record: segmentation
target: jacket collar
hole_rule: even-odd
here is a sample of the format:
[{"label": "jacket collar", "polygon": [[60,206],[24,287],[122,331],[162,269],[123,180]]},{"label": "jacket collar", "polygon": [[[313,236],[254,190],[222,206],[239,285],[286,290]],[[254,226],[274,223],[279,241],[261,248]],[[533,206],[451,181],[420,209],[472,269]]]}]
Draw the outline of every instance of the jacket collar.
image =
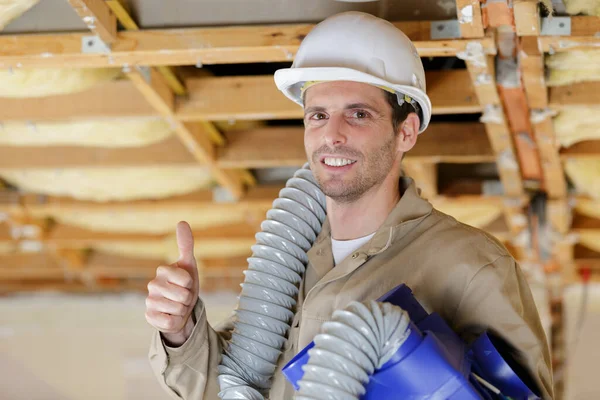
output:
[{"label": "jacket collar", "polygon": [[[424,218],[432,212],[433,206],[426,200],[420,197],[419,192],[413,179],[408,177],[401,177],[400,183],[401,198],[371,240],[358,250],[359,256],[351,260],[346,260],[336,267],[334,276],[340,276],[358,267],[369,257],[383,252],[396,240],[402,237],[411,230]],[[331,246],[331,231],[328,217],[324,223],[316,242],[308,253],[308,257],[311,265],[316,271],[318,276],[322,278],[333,269],[333,256]]]}]

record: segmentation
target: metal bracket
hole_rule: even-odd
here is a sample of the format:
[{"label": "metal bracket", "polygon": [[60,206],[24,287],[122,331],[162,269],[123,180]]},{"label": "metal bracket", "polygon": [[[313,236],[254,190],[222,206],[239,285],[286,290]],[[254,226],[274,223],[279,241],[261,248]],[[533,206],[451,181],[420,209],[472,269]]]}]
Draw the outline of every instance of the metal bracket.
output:
[{"label": "metal bracket", "polygon": [[100,37],[94,35],[92,36],[83,36],[81,39],[81,52],[85,54],[104,54],[112,52],[110,48]]},{"label": "metal bracket", "polygon": [[431,39],[435,40],[442,39],[456,39],[461,38],[460,25],[458,20],[446,20],[442,21],[431,21],[431,30],[430,35]]},{"label": "metal bracket", "polygon": [[216,187],[212,189],[213,197],[213,202],[218,203],[232,203],[236,202],[236,199],[231,195],[230,191],[223,187]]},{"label": "metal bracket", "polygon": [[554,17],[548,18],[546,17],[541,19],[541,36],[571,36],[571,17]]},{"label": "metal bracket", "polygon": [[150,67],[146,66],[138,66],[136,67],[145,80],[149,83],[151,82],[151,74]]}]

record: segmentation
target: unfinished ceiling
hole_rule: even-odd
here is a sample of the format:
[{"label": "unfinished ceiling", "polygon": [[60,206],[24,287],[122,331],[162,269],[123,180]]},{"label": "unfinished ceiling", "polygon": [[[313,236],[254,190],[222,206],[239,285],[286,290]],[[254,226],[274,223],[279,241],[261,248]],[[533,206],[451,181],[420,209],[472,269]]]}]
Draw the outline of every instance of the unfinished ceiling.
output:
[{"label": "unfinished ceiling", "polygon": [[[0,1],[0,62],[0,294],[52,291],[84,293],[144,292],[158,265],[177,258],[173,235],[177,220],[189,220],[195,233],[203,292],[238,291],[254,236],[283,183],[306,159],[303,144],[302,110],[278,92],[271,76],[276,69],[290,65],[301,41],[317,21],[343,10],[362,10],[394,21],[414,42],[426,68],[428,94],[433,101],[433,122],[404,161],[404,171],[417,180],[422,192],[438,209],[497,236],[519,261],[532,286],[546,330],[553,343],[556,365],[561,367],[564,339],[561,309],[571,330],[573,326],[574,301],[563,302],[563,289],[579,290],[582,275],[600,282],[600,132],[599,22],[597,1],[552,1],[564,16],[552,26],[537,1],[393,0],[362,3],[314,0],[129,1],[123,9],[118,1],[98,2],[103,12],[80,7],[86,0]],[[588,363],[591,355],[578,351],[570,363]],[[568,387],[569,398],[586,395],[576,385]],[[38,388],[54,393],[41,380]],[[114,398],[139,398],[121,393]],[[578,382],[571,371],[567,382]]]}]

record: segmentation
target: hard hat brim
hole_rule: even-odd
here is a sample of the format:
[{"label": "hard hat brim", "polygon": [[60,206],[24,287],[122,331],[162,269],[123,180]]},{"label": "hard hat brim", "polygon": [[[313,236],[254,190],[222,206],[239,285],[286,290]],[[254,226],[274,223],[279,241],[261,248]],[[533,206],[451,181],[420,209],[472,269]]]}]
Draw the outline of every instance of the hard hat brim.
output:
[{"label": "hard hat brim", "polygon": [[416,101],[421,108],[422,114],[422,119],[419,133],[422,133],[427,127],[431,118],[431,102],[426,93],[417,87],[406,85],[398,85],[364,72],[349,68],[331,67],[312,67],[308,68],[293,68],[281,69],[275,72],[274,78],[278,89],[284,93],[288,98],[300,105],[303,106],[302,97],[302,87],[306,81],[320,81],[324,82],[339,81],[351,81],[386,87],[394,90],[399,93],[408,95]]}]

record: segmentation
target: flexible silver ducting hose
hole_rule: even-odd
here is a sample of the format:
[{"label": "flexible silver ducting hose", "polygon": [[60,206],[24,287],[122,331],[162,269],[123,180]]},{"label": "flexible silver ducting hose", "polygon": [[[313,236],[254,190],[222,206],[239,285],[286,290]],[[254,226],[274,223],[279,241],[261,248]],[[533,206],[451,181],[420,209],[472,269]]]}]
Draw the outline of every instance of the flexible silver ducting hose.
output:
[{"label": "flexible silver ducting hose", "polygon": [[364,303],[353,302],[343,310],[333,312],[332,321],[323,323],[320,333],[314,339],[315,346],[308,351],[309,361],[303,366],[304,376],[299,382],[300,389],[294,399],[301,400],[357,400],[365,394],[365,387],[374,371],[380,368],[393,356],[408,337],[410,332],[409,327],[410,319],[407,313],[399,307],[391,304],[372,301]]},{"label": "flexible silver ducting hose", "polygon": [[294,315],[298,292],[308,259],[307,254],[320,232],[326,217],[326,199],[306,163],[287,182],[261,225],[261,232],[256,234],[257,244],[252,246],[253,256],[248,259],[249,264],[239,299],[231,338],[224,347],[221,363],[218,368],[220,389],[219,397],[226,400],[232,399],[262,400],[269,388]]}]

